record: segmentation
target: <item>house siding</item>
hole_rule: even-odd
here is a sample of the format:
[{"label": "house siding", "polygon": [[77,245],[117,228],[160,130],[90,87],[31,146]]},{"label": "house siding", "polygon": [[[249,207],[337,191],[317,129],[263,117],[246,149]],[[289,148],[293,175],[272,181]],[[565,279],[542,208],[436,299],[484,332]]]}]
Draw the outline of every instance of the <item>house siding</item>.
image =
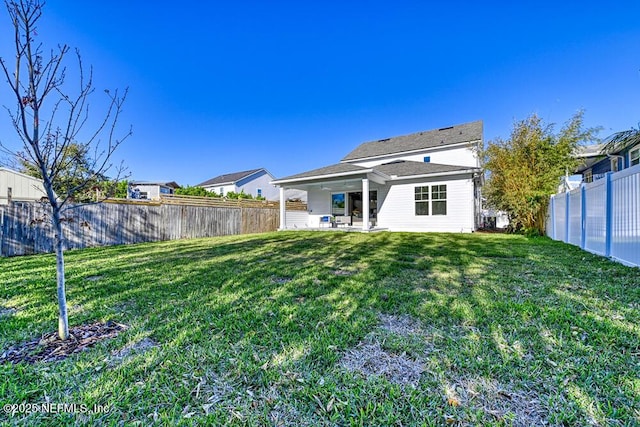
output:
[{"label": "house siding", "polygon": [[262,189],[262,197],[264,197],[268,200],[279,200],[279,189],[269,183],[275,178],[264,171],[261,171],[236,183],[236,192],[244,191],[244,193],[249,194],[254,197],[256,197],[258,188]]},{"label": "house siding", "polygon": [[305,211],[287,211],[286,214],[286,225],[285,225],[287,229],[305,229],[309,228],[309,213]]},{"label": "house siding", "polygon": [[607,172],[611,172],[611,161],[612,157],[619,157],[619,170],[627,169],[632,166],[631,163],[631,151],[637,149],[640,145],[634,145],[636,146],[629,147],[621,151],[615,156],[607,156],[595,163],[589,168],[582,172],[583,180],[587,170],[591,170],[592,176],[594,180],[596,180],[603,177]]},{"label": "house siding", "polygon": [[202,188],[204,188],[208,191],[213,192],[219,195],[220,195],[221,191],[220,190],[222,187],[224,195],[228,194],[230,192],[236,192],[237,189],[235,185],[231,184],[232,185],[220,185],[206,186]]},{"label": "house siding", "polygon": [[380,158],[361,161],[349,162],[356,165],[367,168],[395,161],[403,160],[420,162],[424,162],[424,157],[429,156],[431,163],[459,166],[479,167],[479,161],[474,149],[469,146],[448,147],[444,146],[437,149],[423,150],[416,153],[387,156]]},{"label": "house siding", "polygon": [[331,214],[331,193],[327,191],[318,189],[313,189],[308,191],[308,208],[309,216],[308,221],[309,227],[314,227],[316,228],[320,226],[320,217]]},{"label": "house siding", "polygon": [[268,200],[274,201],[279,200],[279,188],[269,183],[275,178],[265,170],[261,170],[231,184],[217,184],[202,186],[207,190],[220,194],[222,188],[224,196],[230,192],[239,193],[243,192],[254,197],[258,196],[258,189],[262,189],[262,196]]},{"label": "house siding", "polygon": [[19,173],[9,170],[4,169],[0,171],[0,204],[8,204],[8,189],[11,188],[12,196],[12,201],[31,201],[38,200],[46,196],[46,193],[41,180]]},{"label": "house siding", "polygon": [[605,158],[594,164],[591,168],[592,172],[592,175],[596,175],[603,174],[610,171],[611,169],[611,161],[609,158]]},{"label": "house siding", "polygon": [[[474,200],[474,184],[471,175],[444,180],[440,179],[422,179],[399,183],[379,189],[378,200],[379,209],[378,218],[378,226],[393,231],[457,232],[471,232],[475,230],[474,209],[472,201]],[[415,215],[415,186],[441,185],[447,185],[447,215],[433,215],[430,202],[430,215]]]}]

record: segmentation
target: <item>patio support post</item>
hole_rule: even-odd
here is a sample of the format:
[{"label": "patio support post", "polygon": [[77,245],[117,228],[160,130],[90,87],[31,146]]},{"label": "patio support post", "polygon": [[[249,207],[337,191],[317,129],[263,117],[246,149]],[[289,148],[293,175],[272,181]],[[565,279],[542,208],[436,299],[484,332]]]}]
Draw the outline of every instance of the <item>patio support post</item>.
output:
[{"label": "patio support post", "polygon": [[285,189],[282,185],[279,189],[280,201],[280,230],[285,230],[286,228],[286,208]]},{"label": "patio support post", "polygon": [[362,214],[363,219],[362,228],[364,230],[369,230],[369,214],[370,210],[369,206],[370,202],[369,189],[369,181],[367,178],[363,178],[362,183]]}]

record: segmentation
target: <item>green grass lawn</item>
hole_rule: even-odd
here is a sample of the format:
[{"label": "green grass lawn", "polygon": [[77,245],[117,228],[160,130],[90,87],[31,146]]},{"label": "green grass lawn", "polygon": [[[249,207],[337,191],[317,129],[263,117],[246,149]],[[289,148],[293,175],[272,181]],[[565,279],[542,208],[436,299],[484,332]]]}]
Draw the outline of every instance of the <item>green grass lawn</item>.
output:
[{"label": "green grass lawn", "polygon": [[[33,425],[152,425],[459,425],[640,425],[640,272],[549,239],[495,234],[446,234],[281,232],[268,234],[179,241],[71,251],[66,256],[70,325],[111,320],[130,327],[119,335],[60,362],[0,364],[0,403],[69,403],[109,405],[108,414],[0,414],[0,422]],[[57,329],[54,255],[0,259],[0,350]]]}]

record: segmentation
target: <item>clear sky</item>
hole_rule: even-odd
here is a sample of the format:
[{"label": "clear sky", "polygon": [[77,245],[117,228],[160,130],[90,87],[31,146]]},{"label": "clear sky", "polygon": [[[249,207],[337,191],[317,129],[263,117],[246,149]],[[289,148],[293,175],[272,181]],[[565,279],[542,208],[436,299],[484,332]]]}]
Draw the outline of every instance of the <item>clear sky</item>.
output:
[{"label": "clear sky", "polygon": [[[93,65],[96,90],[130,87],[130,92],[120,124],[123,130],[132,125],[134,134],[119,151],[135,180],[164,180],[193,185],[220,174],[265,167],[277,178],[336,163],[359,143],[482,119],[485,140],[508,137],[514,121],[536,112],[548,123],[564,124],[578,109],[584,109],[587,126],[603,126],[602,136],[639,125],[640,113],[640,1],[437,2],[423,1],[195,1],[185,2],[113,0],[108,1],[48,0],[38,34],[45,46],[66,43],[81,50],[84,63]],[[5,115],[0,115],[0,139],[8,145],[13,138]],[[4,9],[0,21],[1,39],[11,40],[11,29]],[[1,104],[12,106],[5,84],[0,87]],[[11,43],[3,42],[0,55],[9,60]]]}]

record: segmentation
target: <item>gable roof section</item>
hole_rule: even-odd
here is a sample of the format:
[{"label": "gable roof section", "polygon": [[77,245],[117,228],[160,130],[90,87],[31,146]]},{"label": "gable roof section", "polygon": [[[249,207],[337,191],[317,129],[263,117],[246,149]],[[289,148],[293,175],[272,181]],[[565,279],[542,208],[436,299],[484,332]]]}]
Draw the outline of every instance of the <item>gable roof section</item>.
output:
[{"label": "gable roof section", "polygon": [[362,173],[366,173],[373,170],[370,168],[366,168],[346,163],[340,163],[289,176],[272,181],[272,184],[278,184],[282,182],[300,180],[317,179],[329,176],[339,176]]},{"label": "gable roof section", "polygon": [[399,161],[380,165],[373,167],[374,171],[378,172],[393,178],[397,177],[399,178],[412,176],[431,175],[443,174],[475,170],[477,169],[463,166],[458,166],[410,161]]},{"label": "gable roof section", "polygon": [[333,178],[342,178],[354,175],[369,173],[374,173],[382,177],[386,180],[400,179],[417,176],[434,175],[445,175],[475,171],[480,170],[476,168],[410,161],[397,161],[368,168],[362,167],[347,163],[341,163],[324,167],[272,181],[275,185],[299,181],[309,181],[318,179]]},{"label": "gable roof section", "polygon": [[169,187],[176,189],[181,187],[181,186],[174,181],[131,181],[130,180],[129,185],[155,185]]},{"label": "gable roof section", "polygon": [[455,144],[482,140],[483,124],[482,120],[459,125],[390,138],[364,143],[359,146],[342,159],[343,162],[415,151],[430,148],[440,147]]},{"label": "gable roof section", "polygon": [[220,185],[232,184],[242,179],[252,175],[260,171],[264,170],[264,168],[260,168],[251,170],[232,173],[220,175],[196,185],[196,186],[201,187],[209,186]]},{"label": "gable roof section", "polygon": [[0,167],[0,172],[4,172],[10,174],[12,174],[18,176],[37,182],[41,184],[43,183],[43,180],[29,175],[22,172],[16,171],[15,170],[3,167]]}]

